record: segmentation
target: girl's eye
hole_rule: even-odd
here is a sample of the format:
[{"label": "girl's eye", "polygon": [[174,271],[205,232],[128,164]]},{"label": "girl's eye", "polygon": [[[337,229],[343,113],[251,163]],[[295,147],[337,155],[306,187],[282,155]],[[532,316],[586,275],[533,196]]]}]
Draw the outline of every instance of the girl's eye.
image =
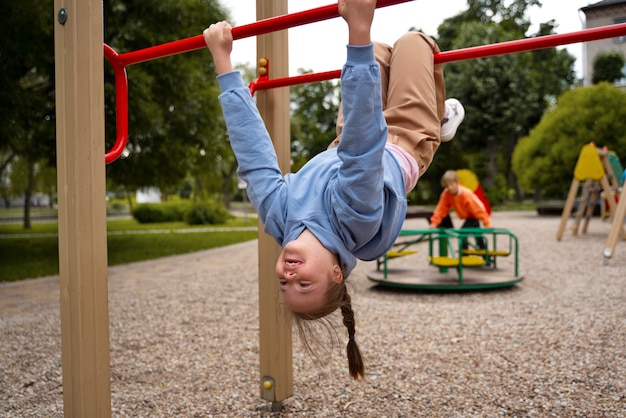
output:
[{"label": "girl's eye", "polygon": [[300,286],[303,288],[305,288],[309,286],[311,284],[307,282],[300,282]]},{"label": "girl's eye", "polygon": [[279,282],[280,286],[285,286],[287,283],[287,281],[285,280],[280,280]]}]

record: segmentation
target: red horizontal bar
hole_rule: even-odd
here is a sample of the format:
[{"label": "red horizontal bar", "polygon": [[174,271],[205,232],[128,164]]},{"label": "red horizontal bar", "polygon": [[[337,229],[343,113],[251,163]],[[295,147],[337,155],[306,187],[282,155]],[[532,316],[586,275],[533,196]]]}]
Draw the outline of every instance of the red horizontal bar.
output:
[{"label": "red horizontal bar", "polygon": [[256,90],[264,90],[288,86],[310,83],[323,81],[340,78],[341,74],[341,70],[333,70],[325,72],[304,74],[288,77],[273,79],[269,79],[265,76],[260,77],[252,82],[249,86],[251,94],[253,96]]},{"label": "red horizontal bar", "polygon": [[[116,140],[112,150],[105,154],[105,162],[109,164],[119,158],[127,144],[128,136],[128,88],[126,72],[125,68],[129,65],[205,48],[203,34],[192,37],[126,53],[118,54],[109,45],[104,44],[104,50],[105,56],[114,68],[116,84]],[[338,17],[338,11],[336,3],[330,5],[295,13],[263,19],[249,24],[234,27],[232,31],[235,40],[267,33]],[[414,0],[378,0],[376,7],[379,8],[407,2]]]},{"label": "red horizontal bar", "polygon": [[[232,32],[234,40],[255,36],[338,17],[337,3],[308,10],[264,19],[252,23],[238,26],[233,28]],[[201,49],[206,47],[203,35],[198,35],[192,37],[126,53],[119,54],[117,58],[125,66],[147,61],[172,55]],[[381,8],[414,0],[378,0],[376,7]]]},{"label": "red horizontal bar", "polygon": [[[123,54],[118,54],[105,43],[104,48],[105,55],[114,67],[116,83],[116,122],[117,136],[113,149],[105,155],[105,163],[110,163],[119,158],[128,141],[128,94],[127,79],[125,67],[132,64],[198,49],[205,47],[203,35]],[[441,52],[435,55],[435,63],[444,63],[534,50],[581,42],[586,42],[626,35],[626,23],[595,28],[564,34],[556,34],[473,47]],[[233,39],[239,39],[327,19],[339,16],[335,4],[297,13],[275,17],[233,28]],[[253,95],[255,91],[340,78],[341,70],[332,71],[275,79],[269,79],[265,76],[254,81],[250,86],[250,90]],[[408,0],[379,0],[377,8],[405,2]]]},{"label": "red horizontal bar", "polygon": [[[441,52],[435,55],[435,63],[446,63],[520,52],[542,49],[580,42],[586,42],[626,35],[626,23],[621,23],[564,34],[556,34],[486,45]],[[276,79],[260,78],[251,83],[250,88],[252,94],[256,91],[322,81],[340,78],[342,70],[334,70],[321,73],[301,75]]]},{"label": "red horizontal bar", "polygon": [[517,40],[481,46],[470,47],[457,50],[441,52],[435,56],[435,63],[443,63],[480,58],[547,48],[575,43],[591,41],[626,35],[626,23],[610,25],[563,34],[555,34]]}]

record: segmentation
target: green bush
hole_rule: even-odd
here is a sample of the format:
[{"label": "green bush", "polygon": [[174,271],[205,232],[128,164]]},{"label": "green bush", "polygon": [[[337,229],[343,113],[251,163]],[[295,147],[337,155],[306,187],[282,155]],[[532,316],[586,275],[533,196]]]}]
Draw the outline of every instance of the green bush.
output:
[{"label": "green bush", "polygon": [[228,211],[221,205],[213,202],[201,202],[193,205],[187,209],[184,215],[184,221],[190,225],[195,225],[208,224],[212,225],[225,223],[232,217]]},{"label": "green bush", "polygon": [[132,216],[140,223],[152,223],[171,222],[182,221],[187,206],[190,206],[182,202],[174,202],[170,203],[147,203],[136,206],[132,211]]},{"label": "green bush", "polygon": [[121,202],[116,202],[118,201],[111,203],[111,210],[116,211],[122,211],[126,209],[127,205]]}]

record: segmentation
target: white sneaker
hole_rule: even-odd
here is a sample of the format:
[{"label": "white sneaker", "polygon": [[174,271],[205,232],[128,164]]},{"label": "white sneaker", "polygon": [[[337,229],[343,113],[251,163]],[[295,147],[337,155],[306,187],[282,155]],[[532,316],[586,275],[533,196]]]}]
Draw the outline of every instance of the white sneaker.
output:
[{"label": "white sneaker", "polygon": [[457,99],[452,98],[445,100],[446,116],[443,121],[441,127],[440,136],[441,142],[447,142],[453,139],[456,133],[457,129],[463,121],[465,113],[464,107],[462,105]]}]

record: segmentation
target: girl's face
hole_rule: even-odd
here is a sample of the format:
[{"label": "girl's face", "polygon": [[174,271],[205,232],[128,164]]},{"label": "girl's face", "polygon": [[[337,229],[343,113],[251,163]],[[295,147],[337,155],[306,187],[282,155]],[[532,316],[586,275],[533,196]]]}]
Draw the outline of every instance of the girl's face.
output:
[{"label": "girl's face", "polygon": [[325,296],[331,282],[334,281],[341,282],[343,276],[339,265],[337,256],[324,247],[320,241],[306,228],[296,239],[286,244],[279,257],[276,264],[276,272],[285,303],[294,313],[315,313],[325,304]]}]

